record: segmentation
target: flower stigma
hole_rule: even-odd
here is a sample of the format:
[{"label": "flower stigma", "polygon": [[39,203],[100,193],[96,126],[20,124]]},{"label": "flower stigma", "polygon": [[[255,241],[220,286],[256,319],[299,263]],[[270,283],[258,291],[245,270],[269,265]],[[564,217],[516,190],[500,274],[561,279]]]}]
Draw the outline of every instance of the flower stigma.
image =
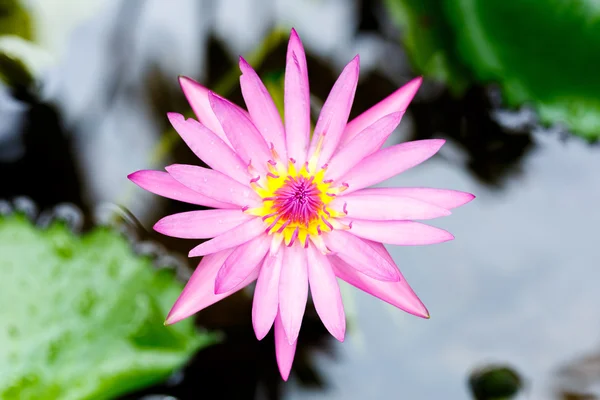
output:
[{"label": "flower stigma", "polygon": [[262,206],[249,209],[245,212],[262,218],[266,225],[266,232],[277,237],[289,246],[297,241],[303,246],[308,248],[308,238],[323,252],[327,252],[320,236],[323,232],[328,232],[334,229],[349,229],[335,218],[345,217],[347,213],[333,210],[328,205],[336,196],[347,188],[346,184],[335,186],[333,181],[325,179],[327,165],[316,169],[316,156],[297,169],[295,159],[290,158],[286,167],[271,144],[271,151],[274,158],[267,163],[268,172],[265,177],[258,176],[251,181],[251,186],[262,199]]}]

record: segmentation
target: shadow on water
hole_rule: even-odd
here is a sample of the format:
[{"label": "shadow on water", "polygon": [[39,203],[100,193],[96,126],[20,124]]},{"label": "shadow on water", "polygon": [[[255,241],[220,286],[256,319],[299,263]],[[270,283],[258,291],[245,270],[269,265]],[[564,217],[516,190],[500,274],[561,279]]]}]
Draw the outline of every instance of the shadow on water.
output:
[{"label": "shadow on water", "polygon": [[410,109],[415,119],[415,130],[413,139],[425,139],[442,136],[450,139],[461,147],[467,158],[466,164],[469,171],[483,183],[495,186],[500,186],[505,178],[520,171],[520,163],[523,158],[533,147],[533,143],[530,131],[532,127],[510,129],[501,125],[492,115],[498,108],[493,105],[488,91],[481,87],[471,87],[462,98],[457,98],[446,91],[432,101],[424,103],[416,102],[411,105]]},{"label": "shadow on water", "polygon": [[[83,208],[80,180],[75,163],[72,144],[64,128],[59,110],[51,104],[41,101],[36,94],[25,88],[14,89],[12,95],[14,100],[23,104],[27,111],[21,116],[24,120],[19,123],[20,129],[13,133],[24,149],[17,159],[6,161],[0,160],[0,175],[2,179],[0,186],[0,198],[11,198],[17,196],[27,196],[33,199],[42,208],[46,208],[62,202],[71,202]],[[5,125],[2,130],[10,130]]]}]

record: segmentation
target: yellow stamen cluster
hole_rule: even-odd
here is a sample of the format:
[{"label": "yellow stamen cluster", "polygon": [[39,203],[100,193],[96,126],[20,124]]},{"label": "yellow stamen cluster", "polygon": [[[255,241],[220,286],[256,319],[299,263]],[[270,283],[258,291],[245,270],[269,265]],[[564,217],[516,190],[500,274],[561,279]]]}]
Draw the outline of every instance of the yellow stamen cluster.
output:
[{"label": "yellow stamen cluster", "polygon": [[[252,186],[263,200],[263,206],[250,209],[245,212],[264,218],[267,233],[280,236],[286,245],[290,245],[297,239],[305,248],[308,244],[307,240],[320,241],[319,235],[334,229],[334,225],[340,225],[333,220],[346,214],[336,211],[327,206],[345,187],[340,188],[332,187],[332,182],[325,180],[326,166],[315,173],[310,170],[308,164],[303,165],[300,169],[296,168],[295,163],[290,159],[287,168],[281,168],[281,163],[269,162],[268,166],[269,172],[265,178],[253,182]],[[307,218],[291,218],[289,214],[282,206],[278,198],[278,194],[287,189],[286,185],[299,180],[309,183],[315,206],[311,208],[311,215]]]}]

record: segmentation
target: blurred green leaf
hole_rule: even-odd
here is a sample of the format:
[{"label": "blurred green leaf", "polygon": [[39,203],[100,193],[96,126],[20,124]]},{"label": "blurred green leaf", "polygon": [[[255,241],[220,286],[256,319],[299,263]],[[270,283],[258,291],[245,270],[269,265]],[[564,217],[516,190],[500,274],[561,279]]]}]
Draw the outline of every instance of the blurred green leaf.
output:
[{"label": "blurred green leaf", "polygon": [[31,19],[26,8],[21,4],[22,2],[18,0],[0,0],[0,36],[5,35],[16,35],[28,40],[32,40],[32,26]]},{"label": "blurred green leaf", "polygon": [[163,326],[164,317],[182,288],[175,280],[173,271],[153,269],[150,259],[135,256],[125,238],[107,228],[97,228],[82,237],[75,236],[64,225],[56,224],[45,230],[38,229],[22,216],[0,217],[0,274],[2,285],[0,296],[0,398],[5,399],[108,399],[164,379],[177,368],[183,365],[196,350],[215,341],[214,335],[197,333],[191,320],[167,327]]},{"label": "blurred green leaf", "polygon": [[[562,123],[573,132],[589,139],[597,139],[600,135],[600,76],[597,72],[600,62],[600,2],[585,0],[524,0],[516,1],[494,0],[386,0],[397,22],[406,29],[405,44],[416,68],[427,75],[447,82],[453,88],[464,88],[463,80],[499,83],[508,106],[519,106],[525,103],[531,103],[544,123]],[[458,83],[451,81],[458,78]]]},{"label": "blurred green leaf", "polygon": [[386,4],[393,20],[403,28],[402,37],[403,43],[406,48],[414,68],[430,78],[445,82],[454,93],[459,94],[469,85],[470,73],[464,68],[456,51],[455,44],[451,33],[451,29],[443,11],[443,2],[438,0],[386,0]]}]

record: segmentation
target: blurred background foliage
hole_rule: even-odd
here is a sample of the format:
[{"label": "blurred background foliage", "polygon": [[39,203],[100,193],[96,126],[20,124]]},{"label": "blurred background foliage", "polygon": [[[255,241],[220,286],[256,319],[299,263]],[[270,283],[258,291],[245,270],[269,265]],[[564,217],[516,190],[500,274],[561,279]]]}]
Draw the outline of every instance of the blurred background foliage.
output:
[{"label": "blurred background foliage", "polygon": [[0,332],[0,399],[64,399],[111,398],[165,379],[197,350],[216,341],[216,335],[196,332],[191,320],[169,327],[163,327],[164,317],[183,288],[174,278],[174,269],[156,269],[149,258],[135,255],[122,235],[107,228],[97,227],[81,236],[74,235],[64,222],[47,220],[45,230],[34,225],[22,213],[0,217],[0,263],[2,267],[3,289],[0,293],[0,316],[5,326]]},{"label": "blurred background foliage", "polygon": [[600,113],[600,80],[595,72],[600,64],[600,52],[593,50],[600,48],[600,3],[596,1],[532,0],[515,1],[493,0],[385,0],[394,18],[406,31],[403,40],[416,69],[428,76],[444,82],[457,94],[461,94],[471,85],[478,83],[499,85],[502,90],[503,100],[508,107],[518,107],[529,103],[536,111],[544,124],[561,124],[575,134],[594,140],[599,137]]},{"label": "blurred background foliage", "polygon": [[[527,167],[526,159],[552,131],[588,144],[600,137],[600,2],[589,0],[383,0],[379,1],[313,0],[229,0],[219,2],[178,0],[172,7],[153,0],[0,0],[0,316],[0,399],[34,399],[196,399],[200,393],[219,393],[220,398],[326,398],[331,372],[319,356],[338,361],[335,350],[311,304],[307,310],[291,379],[306,392],[283,386],[276,368],[272,336],[256,342],[250,320],[251,295],[242,291],[174,327],[163,327],[163,319],[197,260],[184,259],[191,243],[147,231],[158,216],[196,208],[139,192],[124,177],[134,169],[161,167],[170,162],[199,163],[163,118],[168,110],[193,116],[177,84],[177,74],[189,75],[239,104],[243,104],[238,79],[237,54],[242,54],[256,68],[281,111],[283,102],[283,75],[287,36],[291,25],[296,25],[307,47],[313,112],[315,118],[340,69],[356,52],[361,52],[361,77],[352,116],[360,113],[416,75],[423,74],[426,80],[393,141],[445,137],[451,150],[441,153],[445,169],[463,170],[480,185],[498,193]],[[481,369],[454,368],[463,379],[460,386],[475,399],[510,399],[528,395],[527,371],[494,363]],[[600,379],[597,358],[592,354],[564,364],[550,377],[552,396],[562,400],[599,398],[593,388]],[[133,214],[116,224],[100,224],[94,217],[101,204],[123,204]],[[361,337],[351,300],[346,302],[350,336]],[[68,223],[73,212],[82,214],[81,227]],[[242,14],[243,24],[229,17]],[[71,214],[60,211],[67,202]]]}]

